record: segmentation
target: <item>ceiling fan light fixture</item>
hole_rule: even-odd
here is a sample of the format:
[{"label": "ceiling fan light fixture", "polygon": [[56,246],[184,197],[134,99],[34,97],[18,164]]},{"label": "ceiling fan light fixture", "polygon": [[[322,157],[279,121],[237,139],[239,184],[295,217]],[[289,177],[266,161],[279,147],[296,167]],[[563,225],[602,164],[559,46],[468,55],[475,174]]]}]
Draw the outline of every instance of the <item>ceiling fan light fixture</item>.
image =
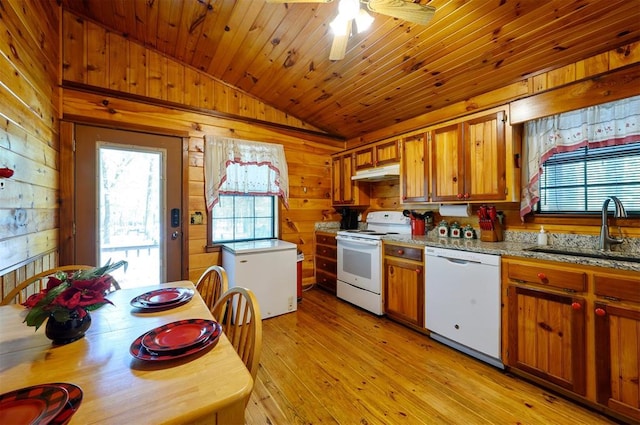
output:
[{"label": "ceiling fan light fixture", "polygon": [[334,20],[329,24],[335,36],[344,36],[348,35],[347,32],[349,28],[348,23],[349,19],[345,19],[339,13]]},{"label": "ceiling fan light fixture", "polygon": [[358,14],[355,19],[356,23],[357,31],[359,33],[363,32],[369,29],[374,20],[374,18],[368,13],[364,9],[360,9]]},{"label": "ceiling fan light fixture", "polygon": [[344,20],[356,19],[359,13],[360,7],[359,0],[340,0],[338,6],[338,16],[341,16]]}]

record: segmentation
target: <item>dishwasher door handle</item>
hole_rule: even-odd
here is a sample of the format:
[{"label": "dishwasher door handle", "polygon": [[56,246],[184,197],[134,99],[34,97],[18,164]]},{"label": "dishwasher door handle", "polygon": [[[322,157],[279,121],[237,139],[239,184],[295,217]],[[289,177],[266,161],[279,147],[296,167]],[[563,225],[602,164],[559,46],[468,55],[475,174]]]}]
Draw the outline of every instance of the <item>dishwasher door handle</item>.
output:
[{"label": "dishwasher door handle", "polygon": [[455,258],[445,257],[439,257],[449,262],[463,265],[470,264],[483,264],[480,262],[476,261],[464,260]]}]

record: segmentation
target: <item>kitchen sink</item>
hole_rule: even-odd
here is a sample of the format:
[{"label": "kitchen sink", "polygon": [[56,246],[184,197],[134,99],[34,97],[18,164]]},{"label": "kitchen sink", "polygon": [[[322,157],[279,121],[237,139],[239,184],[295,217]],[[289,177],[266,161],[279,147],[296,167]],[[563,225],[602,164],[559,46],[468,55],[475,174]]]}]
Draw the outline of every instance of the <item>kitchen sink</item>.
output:
[{"label": "kitchen sink", "polygon": [[629,254],[614,252],[606,252],[589,249],[585,249],[561,247],[546,247],[536,246],[525,249],[525,251],[564,255],[583,257],[595,258],[618,261],[625,261],[629,262],[640,263],[640,254]]}]

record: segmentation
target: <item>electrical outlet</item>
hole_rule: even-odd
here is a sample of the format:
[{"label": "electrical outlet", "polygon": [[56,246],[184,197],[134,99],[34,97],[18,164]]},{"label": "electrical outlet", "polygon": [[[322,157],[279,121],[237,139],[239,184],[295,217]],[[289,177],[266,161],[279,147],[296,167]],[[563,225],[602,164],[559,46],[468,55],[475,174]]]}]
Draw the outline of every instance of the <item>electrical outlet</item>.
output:
[{"label": "electrical outlet", "polygon": [[288,299],[289,308],[288,306],[288,308],[290,311],[293,310],[293,298],[291,295]]}]

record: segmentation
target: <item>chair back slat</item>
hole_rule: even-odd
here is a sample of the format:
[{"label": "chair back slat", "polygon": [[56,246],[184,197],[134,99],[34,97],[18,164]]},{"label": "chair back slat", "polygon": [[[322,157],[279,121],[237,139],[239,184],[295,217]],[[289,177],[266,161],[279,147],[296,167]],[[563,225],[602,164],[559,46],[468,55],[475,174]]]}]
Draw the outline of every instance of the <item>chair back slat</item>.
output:
[{"label": "chair back slat", "polygon": [[262,344],[262,324],[260,308],[253,292],[248,289],[240,287],[235,287],[226,291],[216,303],[211,311],[214,317],[222,326],[223,331],[255,380],[258,368]]},{"label": "chair back slat", "polygon": [[228,289],[228,279],[227,274],[223,267],[218,265],[213,265],[206,269],[201,276],[196,284],[196,288],[210,310],[212,309],[215,304]]}]

